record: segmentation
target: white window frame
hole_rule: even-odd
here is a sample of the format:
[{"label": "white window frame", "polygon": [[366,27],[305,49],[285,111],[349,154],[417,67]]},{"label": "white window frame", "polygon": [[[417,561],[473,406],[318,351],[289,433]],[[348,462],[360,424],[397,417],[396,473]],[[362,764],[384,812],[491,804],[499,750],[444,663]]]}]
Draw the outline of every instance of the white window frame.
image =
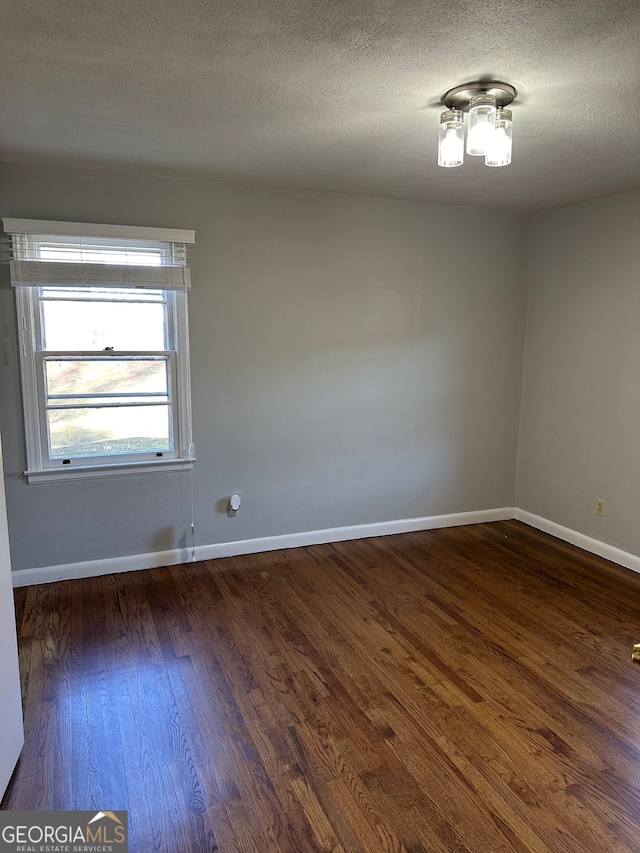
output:
[{"label": "white window frame", "polygon": [[[194,457],[191,434],[190,385],[187,294],[185,290],[163,290],[167,308],[167,350],[159,352],[143,351],[130,352],[102,351],[46,351],[40,345],[42,340],[41,317],[41,293],[46,287],[17,286],[16,291],[16,306],[21,341],[20,352],[27,461],[26,479],[29,483],[50,482],[68,479],[77,479],[191,469]],[[49,458],[45,402],[44,361],[49,356],[99,357],[122,356],[141,357],[154,355],[168,357],[173,401],[173,449],[158,457],[155,451],[139,454],[115,454],[109,457],[74,457],[66,465],[62,459]]]}]

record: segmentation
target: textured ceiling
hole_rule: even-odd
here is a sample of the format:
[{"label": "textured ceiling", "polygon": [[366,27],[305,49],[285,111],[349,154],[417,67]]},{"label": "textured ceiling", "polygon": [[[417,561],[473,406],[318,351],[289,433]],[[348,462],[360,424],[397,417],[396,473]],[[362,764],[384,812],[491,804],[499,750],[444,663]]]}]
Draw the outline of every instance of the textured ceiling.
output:
[{"label": "textured ceiling", "polygon": [[[640,187],[640,2],[636,0],[421,0],[38,0],[5,0],[1,9],[0,159],[139,169],[164,174],[387,197],[531,210]],[[480,158],[470,158],[458,169],[436,167],[438,99],[447,88],[485,75],[512,82],[520,93],[514,105],[514,161],[509,168],[487,169]]]}]

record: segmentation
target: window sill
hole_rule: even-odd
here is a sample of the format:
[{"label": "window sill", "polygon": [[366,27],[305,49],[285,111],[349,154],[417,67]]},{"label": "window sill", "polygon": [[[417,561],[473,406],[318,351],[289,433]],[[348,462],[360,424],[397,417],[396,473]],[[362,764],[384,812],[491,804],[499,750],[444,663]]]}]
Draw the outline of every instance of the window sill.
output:
[{"label": "window sill", "polygon": [[124,462],[105,465],[80,465],[38,470],[26,471],[24,473],[28,483],[36,483],[78,479],[99,478],[113,476],[123,476],[178,471],[187,471],[192,469],[194,460],[186,459],[140,462],[136,463]]}]

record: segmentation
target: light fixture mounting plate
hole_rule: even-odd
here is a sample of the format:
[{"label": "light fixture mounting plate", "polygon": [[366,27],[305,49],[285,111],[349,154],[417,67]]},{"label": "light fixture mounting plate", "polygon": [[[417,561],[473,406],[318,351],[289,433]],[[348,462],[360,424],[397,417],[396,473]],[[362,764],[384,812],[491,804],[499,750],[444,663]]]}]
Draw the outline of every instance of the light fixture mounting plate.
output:
[{"label": "light fixture mounting plate", "polygon": [[448,108],[468,112],[471,99],[476,95],[485,94],[493,96],[498,107],[505,107],[512,103],[517,95],[516,89],[509,84],[496,81],[476,81],[457,86],[449,90],[442,96],[441,101]]}]

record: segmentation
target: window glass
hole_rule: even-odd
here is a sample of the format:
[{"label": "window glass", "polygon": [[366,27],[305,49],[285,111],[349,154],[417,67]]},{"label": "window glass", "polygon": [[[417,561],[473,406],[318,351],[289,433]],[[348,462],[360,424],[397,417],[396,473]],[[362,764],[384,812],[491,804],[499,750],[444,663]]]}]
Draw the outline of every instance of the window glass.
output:
[{"label": "window glass", "polygon": [[42,348],[49,351],[102,350],[109,348],[126,351],[161,351],[165,349],[167,336],[166,305],[162,292],[151,291],[138,297],[138,292],[118,291],[117,298],[112,299],[109,291],[85,294],[63,288],[55,290],[46,288],[42,300]]},{"label": "window glass", "polygon": [[170,415],[171,394],[168,358],[123,358],[107,357],[67,358],[45,357],[44,362],[45,400],[50,457],[55,458],[172,450]]},{"label": "window glass", "polygon": [[60,459],[78,457],[103,456],[153,451],[159,452],[172,450],[171,420],[169,406],[141,406],[61,409],[47,410],[47,421],[50,455],[52,459]]},{"label": "window glass", "polygon": [[45,362],[45,372],[48,402],[58,395],[64,398],[68,396],[83,398],[98,395],[96,403],[105,395],[134,395],[139,396],[150,395],[167,397],[168,391],[167,358],[126,359],[115,357],[76,359],[46,357]]}]

